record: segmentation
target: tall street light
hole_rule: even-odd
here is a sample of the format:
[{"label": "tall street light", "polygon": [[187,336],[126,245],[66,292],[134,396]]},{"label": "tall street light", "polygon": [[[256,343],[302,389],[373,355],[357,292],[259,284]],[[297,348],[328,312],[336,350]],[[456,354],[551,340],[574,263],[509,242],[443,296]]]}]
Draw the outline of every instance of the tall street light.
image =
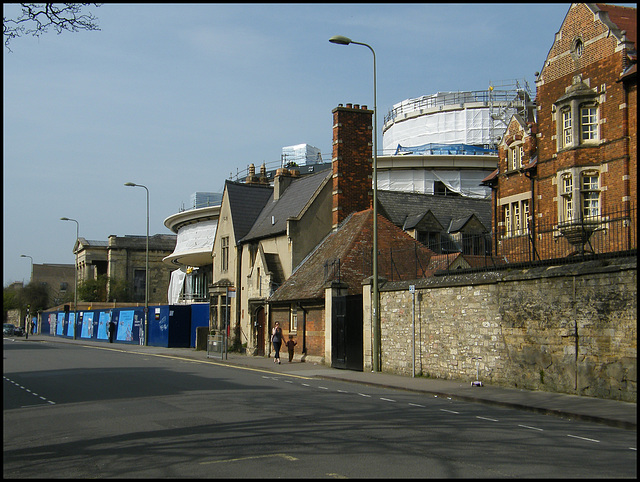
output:
[{"label": "tall street light", "polygon": [[[30,283],[33,282],[33,259],[32,257],[27,255],[21,254],[20,257],[29,258],[30,258],[31,266]],[[25,325],[25,331],[27,334],[27,339],[28,337],[29,322],[28,319]],[[27,309],[27,319],[29,316],[29,306]],[[22,323],[22,320],[19,322]]]},{"label": "tall street light", "polygon": [[374,106],[374,133],[373,156],[373,308],[373,359],[372,367],[374,372],[381,371],[381,332],[379,314],[378,266],[378,242],[377,187],[377,109],[376,76],[376,58],[374,49],[369,44],[354,41],[346,37],[337,35],[330,38],[329,41],[339,45],[348,45],[352,43],[358,45],[366,46],[373,54],[373,84]]},{"label": "tall street light", "polygon": [[33,259],[32,257],[27,255],[21,254],[20,257],[29,258],[30,258],[31,266],[30,282],[34,281],[33,280]]},{"label": "tall street light", "polygon": [[144,325],[144,345],[148,346],[148,301],[149,279],[149,191],[147,187],[143,185],[128,182],[123,185],[130,187],[143,187],[146,191],[146,207],[147,211],[146,228],[146,252],[145,275],[145,292]]},{"label": "tall street light", "polygon": [[76,246],[74,246],[75,260],[75,269],[74,292],[74,316],[73,335],[73,339],[76,340],[77,338],[76,334],[77,316],[77,291],[78,269],[78,260],[77,247],[79,236],[79,224],[77,220],[65,217],[61,217],[60,220],[67,221],[72,221],[76,223]]}]

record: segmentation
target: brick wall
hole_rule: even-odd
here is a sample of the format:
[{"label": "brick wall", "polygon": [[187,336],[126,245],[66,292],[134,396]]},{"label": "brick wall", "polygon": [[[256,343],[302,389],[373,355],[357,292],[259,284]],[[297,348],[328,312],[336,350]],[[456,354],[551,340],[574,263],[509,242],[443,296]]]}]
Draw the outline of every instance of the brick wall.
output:
[{"label": "brick wall", "polygon": [[[304,340],[307,350],[307,358],[309,361],[324,362],[325,346],[324,317],[324,303],[319,302],[312,304],[302,302],[302,307],[307,311],[306,316],[306,335]],[[271,328],[279,321],[286,341],[290,333],[292,333],[290,323],[290,305],[272,305],[271,312]],[[303,316],[305,316],[302,309],[298,308],[298,330],[294,332],[294,339],[297,343],[295,350],[295,360],[299,360],[302,355],[303,345]]]},{"label": "brick wall", "polygon": [[[529,270],[442,277],[420,280],[416,286],[416,374],[459,380],[469,383],[475,380],[478,367],[482,382],[516,388],[542,390],[637,402],[637,259],[631,258],[622,260],[595,261],[566,266],[533,268]],[[412,374],[412,297],[405,282],[381,286],[381,309],[383,370],[408,375]]]},{"label": "brick wall", "polygon": [[333,180],[333,226],[335,227],[351,213],[369,208],[371,204],[372,186],[372,119],[373,111],[364,106],[348,104],[344,107],[340,105],[332,110],[333,116],[333,152],[332,156]]}]

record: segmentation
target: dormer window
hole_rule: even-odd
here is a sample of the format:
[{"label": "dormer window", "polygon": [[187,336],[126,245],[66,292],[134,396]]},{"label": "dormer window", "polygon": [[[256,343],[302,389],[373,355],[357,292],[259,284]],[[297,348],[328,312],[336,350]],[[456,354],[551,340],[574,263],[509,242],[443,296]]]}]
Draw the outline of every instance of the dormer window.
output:
[{"label": "dormer window", "polygon": [[515,143],[509,146],[507,150],[507,171],[514,171],[519,169],[523,167],[524,163],[524,148],[522,142],[518,143]]}]

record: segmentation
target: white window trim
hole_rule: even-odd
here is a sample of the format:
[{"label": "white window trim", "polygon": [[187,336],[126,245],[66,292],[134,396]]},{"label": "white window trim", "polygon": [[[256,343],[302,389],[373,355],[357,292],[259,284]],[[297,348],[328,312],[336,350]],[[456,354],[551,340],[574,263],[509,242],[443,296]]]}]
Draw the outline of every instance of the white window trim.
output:
[{"label": "white window trim", "polygon": [[502,199],[500,204],[503,214],[500,225],[504,226],[504,230],[503,239],[525,235],[529,234],[529,229],[531,198],[520,195]]},{"label": "white window trim", "polygon": [[[555,105],[557,113],[556,118],[556,147],[558,152],[567,150],[586,145],[595,145],[599,144],[601,139],[600,126],[600,104],[595,95],[593,99],[577,98]],[[595,108],[595,122],[587,124],[594,127],[594,138],[587,139],[583,139],[584,127],[582,115],[583,108]]]},{"label": "white window trim", "polygon": [[[600,169],[592,167],[578,167],[561,171],[557,173],[557,212],[559,224],[577,223],[586,220],[599,220],[602,215],[602,193],[604,190],[601,184],[602,178]],[[585,215],[585,202],[589,193],[598,193],[595,203],[596,214]],[[584,186],[584,178],[589,176],[597,178],[597,187],[590,186],[587,190]],[[565,179],[571,179],[570,191],[566,190]],[[570,207],[570,215],[567,214],[568,206]]]}]

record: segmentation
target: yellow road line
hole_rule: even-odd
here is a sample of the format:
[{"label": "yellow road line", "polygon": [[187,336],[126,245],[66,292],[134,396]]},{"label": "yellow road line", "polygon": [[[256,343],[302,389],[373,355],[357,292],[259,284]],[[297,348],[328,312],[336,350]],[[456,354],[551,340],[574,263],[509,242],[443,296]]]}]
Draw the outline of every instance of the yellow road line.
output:
[{"label": "yellow road line", "polygon": [[313,377],[308,377],[280,372],[275,372],[268,370],[257,368],[233,365],[207,360],[202,360],[187,358],[171,355],[156,354],[115,348],[109,347],[104,347],[89,345],[78,345],[83,347],[127,353],[150,356],[161,357],[198,363],[208,364],[230,368],[251,371],[273,375],[290,377],[307,380]]}]

